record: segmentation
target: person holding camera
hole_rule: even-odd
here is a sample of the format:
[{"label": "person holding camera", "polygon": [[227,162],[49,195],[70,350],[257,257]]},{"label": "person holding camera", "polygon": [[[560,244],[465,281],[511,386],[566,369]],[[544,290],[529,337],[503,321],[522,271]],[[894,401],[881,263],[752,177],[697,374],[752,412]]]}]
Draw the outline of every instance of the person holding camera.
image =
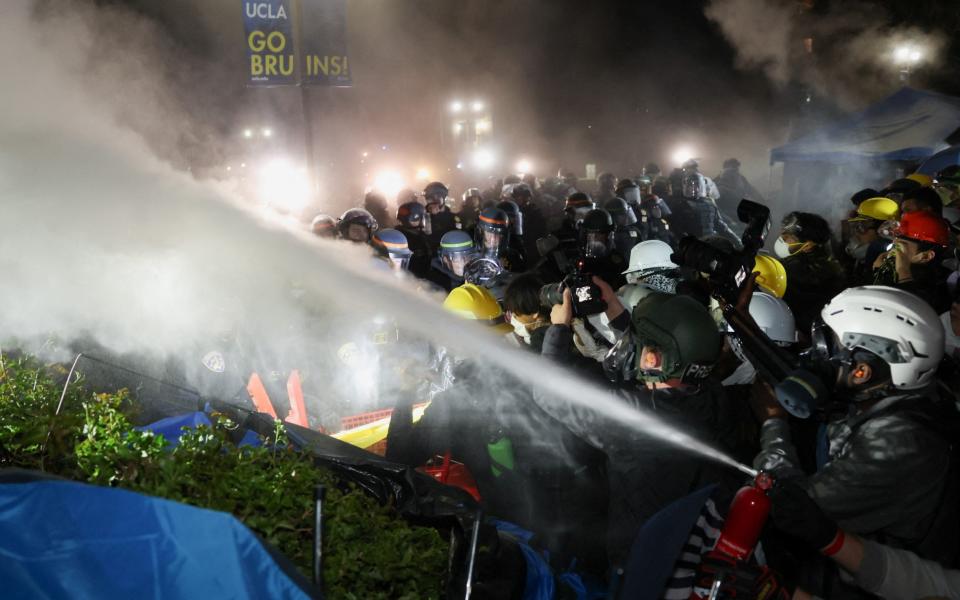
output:
[{"label": "person holding camera", "polygon": [[[637,376],[633,387],[616,390],[624,409],[652,415],[716,447],[723,447],[735,427],[724,418],[725,392],[710,376],[721,351],[722,337],[706,308],[691,298],[654,292],[639,302],[633,312],[630,333],[634,341]],[[661,508],[707,483],[717,481],[729,473],[692,454],[664,452],[661,444],[647,433],[638,430],[585,403],[569,403],[534,389],[534,401],[546,412],[561,422],[588,443],[606,454],[609,480],[609,527],[607,539],[608,554],[613,565],[624,560],[641,525]],[[567,349],[573,334],[574,296],[570,288],[563,290],[563,301],[552,307],[550,327],[544,339],[542,355],[561,363],[568,361]],[[630,318],[610,286],[595,276],[592,281],[601,291],[606,307],[606,317],[613,324]]]}]

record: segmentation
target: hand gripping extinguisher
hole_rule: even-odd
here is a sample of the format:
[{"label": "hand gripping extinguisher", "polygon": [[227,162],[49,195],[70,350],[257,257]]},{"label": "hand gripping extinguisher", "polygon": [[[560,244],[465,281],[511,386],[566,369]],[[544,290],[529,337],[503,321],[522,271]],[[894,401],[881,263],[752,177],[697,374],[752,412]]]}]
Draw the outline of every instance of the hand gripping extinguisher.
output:
[{"label": "hand gripping extinguisher", "polygon": [[[752,483],[740,489],[735,496],[732,502],[722,530],[715,546],[708,556],[715,561],[728,563],[733,567],[739,562],[747,560],[752,555],[769,515],[771,504],[767,491],[773,487],[773,478],[767,473],[759,472]],[[725,573],[719,572],[708,589],[696,584],[691,595],[691,600],[714,600],[720,597],[720,591]]]}]

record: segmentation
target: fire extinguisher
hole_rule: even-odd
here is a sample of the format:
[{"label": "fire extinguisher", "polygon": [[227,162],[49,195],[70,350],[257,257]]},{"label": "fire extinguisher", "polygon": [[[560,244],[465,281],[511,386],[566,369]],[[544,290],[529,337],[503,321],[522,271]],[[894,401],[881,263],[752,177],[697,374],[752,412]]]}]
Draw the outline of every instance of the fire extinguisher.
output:
[{"label": "fire extinguisher", "polygon": [[[738,491],[732,502],[716,545],[708,556],[733,564],[749,559],[755,548],[768,517],[771,507],[771,502],[767,494],[774,484],[773,478],[767,473],[759,472],[751,484],[745,486]],[[709,590],[695,586],[690,600],[714,600],[718,598],[723,578],[722,574],[716,577]]]}]

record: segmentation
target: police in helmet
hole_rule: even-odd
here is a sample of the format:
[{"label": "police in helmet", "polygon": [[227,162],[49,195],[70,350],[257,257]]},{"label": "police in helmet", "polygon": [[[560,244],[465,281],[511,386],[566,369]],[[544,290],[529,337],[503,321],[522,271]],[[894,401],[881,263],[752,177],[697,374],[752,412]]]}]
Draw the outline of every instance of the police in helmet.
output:
[{"label": "police in helmet", "polygon": [[408,269],[409,262],[413,254],[409,249],[407,240],[403,233],[394,229],[383,229],[375,232],[372,237],[371,244],[378,256],[389,265],[390,268],[395,271],[404,271]]},{"label": "police in helmet", "polygon": [[370,242],[372,235],[379,227],[377,222],[374,218],[367,210],[360,208],[354,208],[348,210],[342,214],[337,223],[337,232],[339,238],[360,244],[366,244]]},{"label": "police in helmet", "polygon": [[428,275],[432,253],[427,236],[422,232],[426,216],[424,206],[416,201],[404,203],[398,207],[396,217],[398,224],[397,228],[407,239],[412,254],[409,267],[410,272],[418,278],[424,278]]},{"label": "police in helmet", "polygon": [[465,275],[465,268],[478,256],[473,241],[470,235],[463,231],[455,230],[449,232],[443,236],[436,257],[433,258],[428,279],[448,291],[463,284]]},{"label": "police in helmet", "polygon": [[428,184],[425,188],[423,194],[426,205],[427,215],[429,222],[429,238],[432,246],[438,246],[440,238],[449,231],[460,228],[457,218],[449,209],[449,189],[442,182],[436,181]]},{"label": "police in helmet", "polygon": [[614,251],[619,258],[621,264],[626,265],[629,261],[631,249],[642,240],[641,233],[637,225],[637,218],[633,210],[624,199],[618,197],[610,200],[604,205],[604,209],[610,214],[613,219],[615,227],[614,240]]},{"label": "police in helmet", "polygon": [[335,237],[337,233],[336,220],[332,216],[325,214],[319,214],[312,220],[310,229],[313,234],[319,237],[331,239]]},{"label": "police in helmet", "polygon": [[605,172],[598,175],[597,180],[598,189],[595,197],[598,204],[602,204],[611,198],[616,196],[615,190],[617,181],[616,177],[613,173]]},{"label": "police in helmet", "polygon": [[374,218],[380,226],[385,227],[391,222],[387,210],[387,200],[383,195],[375,191],[370,191],[365,196],[364,203],[364,207]]},{"label": "police in helmet", "polygon": [[483,199],[483,195],[479,188],[468,188],[464,193],[462,197],[462,203],[459,215],[463,228],[468,230],[474,227]]},{"label": "police in helmet", "polygon": [[509,241],[511,230],[508,213],[499,208],[487,208],[480,213],[475,231],[475,239],[476,245],[481,255],[487,258],[498,259],[509,246]]},{"label": "police in helmet", "polygon": [[614,252],[615,227],[611,215],[604,209],[592,209],[585,215],[579,226],[579,238],[580,257],[584,262],[584,269],[589,273],[600,277],[615,289],[621,286],[625,281],[621,273],[626,265],[622,257]]}]

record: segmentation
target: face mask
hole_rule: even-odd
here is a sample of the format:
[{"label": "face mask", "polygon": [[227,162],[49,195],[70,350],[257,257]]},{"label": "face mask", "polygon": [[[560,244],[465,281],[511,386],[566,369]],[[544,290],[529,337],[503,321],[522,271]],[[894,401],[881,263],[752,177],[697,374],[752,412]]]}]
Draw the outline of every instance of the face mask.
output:
[{"label": "face mask", "polygon": [[855,240],[851,240],[845,248],[846,253],[854,259],[859,261],[865,259],[870,244],[860,243],[858,244]]},{"label": "face mask", "polygon": [[639,282],[647,285],[659,291],[670,294],[675,294],[678,282],[678,279],[662,274],[651,274],[639,278]]},{"label": "face mask", "polygon": [[798,243],[790,244],[783,240],[782,236],[777,238],[774,247],[774,252],[778,258],[786,258],[796,253],[796,251],[791,251],[791,248],[797,246],[802,246],[802,243]]},{"label": "face mask", "polygon": [[523,340],[524,344],[529,345],[531,342],[531,335],[527,325],[512,316],[510,321],[515,334]]}]

